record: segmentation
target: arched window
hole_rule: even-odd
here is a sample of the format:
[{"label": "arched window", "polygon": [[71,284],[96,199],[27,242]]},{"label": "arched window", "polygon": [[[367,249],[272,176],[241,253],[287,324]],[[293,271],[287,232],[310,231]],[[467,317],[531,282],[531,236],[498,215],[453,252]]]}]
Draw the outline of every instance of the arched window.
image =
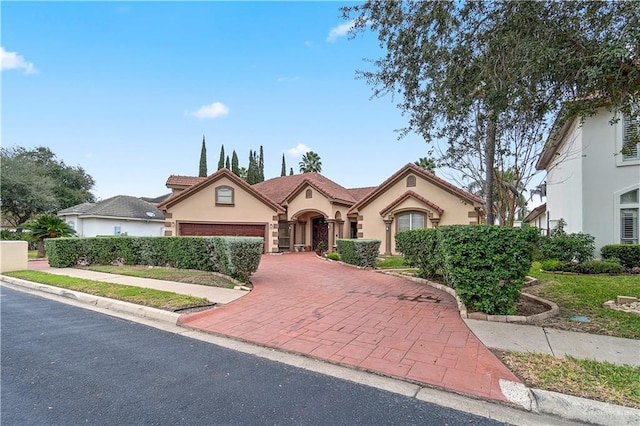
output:
[{"label": "arched window", "polygon": [[413,175],[411,175],[407,177],[406,182],[406,186],[409,187],[415,187],[416,185],[416,177]]},{"label": "arched window", "polygon": [[407,212],[409,213],[404,213],[397,216],[397,231],[412,230],[417,229],[421,229],[425,228],[425,216],[423,213],[415,212]]},{"label": "arched window", "polygon": [[234,206],[234,188],[227,186],[220,186],[216,188],[216,205],[230,206]]},{"label": "arched window", "polygon": [[639,189],[635,189],[621,194],[619,199],[620,209],[620,242],[624,244],[638,244],[639,240],[639,218],[640,204]]},{"label": "arched window", "polygon": [[305,195],[305,196],[307,199],[312,198],[312,191],[311,189],[307,189]]}]

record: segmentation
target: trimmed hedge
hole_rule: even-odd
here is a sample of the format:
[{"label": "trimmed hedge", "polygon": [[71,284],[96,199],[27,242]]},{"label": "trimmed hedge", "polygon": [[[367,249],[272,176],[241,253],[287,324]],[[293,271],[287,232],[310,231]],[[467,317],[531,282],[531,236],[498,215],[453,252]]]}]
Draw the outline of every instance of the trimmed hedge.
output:
[{"label": "trimmed hedge", "polygon": [[396,250],[402,253],[405,259],[405,263],[409,266],[418,268],[417,275],[424,278],[431,278],[435,277],[442,266],[442,261],[439,248],[439,237],[438,228],[430,228],[411,231],[402,231],[395,234]]},{"label": "trimmed hedge", "polygon": [[379,253],[379,249],[381,242],[380,240],[358,239],[336,239],[337,250],[343,262],[363,267],[375,267],[377,258]]},{"label": "trimmed hedge", "polygon": [[606,245],[601,248],[601,254],[603,259],[613,259],[611,258],[619,259],[621,264],[625,267],[629,268],[640,267],[640,244],[615,244],[613,245]]},{"label": "trimmed hedge", "polygon": [[582,263],[564,262],[556,260],[548,260],[541,263],[541,269],[545,271],[556,272],[569,272],[581,274],[620,274],[624,272],[624,267],[617,262],[605,260],[593,260]]},{"label": "trimmed hedge", "polygon": [[396,249],[405,255],[407,261],[419,268],[419,273],[427,277],[435,275],[437,271],[441,270],[447,285],[456,289],[457,294],[470,310],[495,315],[510,315],[516,312],[520,289],[532,263],[532,254],[538,239],[538,231],[532,227],[513,228],[482,225],[453,225],[424,230],[406,231],[396,234]]},{"label": "trimmed hedge", "polygon": [[263,250],[263,239],[258,237],[96,237],[92,238],[68,238],[46,239],[45,244],[48,255],[49,263],[52,267],[73,267],[79,263],[90,264],[110,264],[116,262],[132,265],[166,266],[183,269],[193,269],[218,272],[245,281],[257,270]]},{"label": "trimmed hedge", "polygon": [[593,259],[593,255],[595,248],[595,238],[589,234],[577,233],[568,234],[563,230],[567,223],[561,218],[558,223],[548,236],[542,238],[540,242],[540,255],[542,260],[559,260],[565,262],[575,262],[582,263]]}]

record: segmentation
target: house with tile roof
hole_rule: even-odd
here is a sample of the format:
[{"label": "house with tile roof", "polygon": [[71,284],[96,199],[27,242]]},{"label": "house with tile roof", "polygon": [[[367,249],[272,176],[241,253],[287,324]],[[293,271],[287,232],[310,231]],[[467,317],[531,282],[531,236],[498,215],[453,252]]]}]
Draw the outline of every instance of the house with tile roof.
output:
[{"label": "house with tile roof", "polygon": [[339,238],[364,238],[382,240],[381,253],[395,253],[395,233],[402,230],[432,227],[449,224],[477,224],[483,221],[483,200],[457,187],[410,162],[378,186],[348,189],[318,173],[307,173],[273,178],[251,186],[227,169],[221,169],[206,178],[171,175],[165,185],[172,190],[172,195],[158,205],[166,218],[165,235],[212,235],[259,236],[265,239],[265,252],[313,250],[322,242],[331,249]]},{"label": "house with tile roof", "polygon": [[126,235],[131,236],[162,236],[164,232],[164,225],[165,219],[162,211],[157,208],[155,204],[133,196],[118,195],[95,203],[84,203],[61,210],[56,214],[77,231],[78,236],[85,237]]}]

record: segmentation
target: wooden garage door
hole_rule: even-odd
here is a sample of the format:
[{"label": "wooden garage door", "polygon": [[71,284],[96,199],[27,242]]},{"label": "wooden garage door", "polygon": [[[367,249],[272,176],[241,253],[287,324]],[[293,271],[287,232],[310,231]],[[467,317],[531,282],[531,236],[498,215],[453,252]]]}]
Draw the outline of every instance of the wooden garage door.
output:
[{"label": "wooden garage door", "polygon": [[211,224],[189,223],[180,223],[180,235],[185,236],[252,236],[265,238],[265,225],[239,224]]}]

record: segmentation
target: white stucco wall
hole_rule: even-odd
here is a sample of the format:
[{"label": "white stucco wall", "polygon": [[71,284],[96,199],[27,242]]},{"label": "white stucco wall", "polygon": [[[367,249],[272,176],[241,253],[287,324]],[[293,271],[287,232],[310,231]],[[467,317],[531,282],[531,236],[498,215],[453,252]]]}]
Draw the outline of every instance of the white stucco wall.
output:
[{"label": "white stucco wall", "polygon": [[[164,221],[152,220],[148,222],[135,220],[94,218],[85,218],[78,220],[82,225],[75,229],[78,231],[78,236],[83,237],[108,236],[116,235],[114,230],[118,225],[120,228],[120,235],[125,234],[129,236],[164,236]],[[78,230],[82,229],[82,233]]]},{"label": "white stucco wall", "polygon": [[25,241],[0,241],[0,273],[22,270],[28,270],[28,243]]},{"label": "white stucco wall", "polygon": [[618,197],[622,190],[637,187],[640,183],[640,162],[622,162],[619,152],[622,145],[622,120],[614,124],[609,124],[613,114],[603,109],[597,115],[587,118],[581,127],[578,119],[567,136],[567,140],[552,163],[547,169],[547,207],[551,229],[561,217],[567,222],[566,232],[583,232],[595,236],[596,248],[595,256],[599,256],[599,250],[603,245],[620,243],[620,238]]}]

